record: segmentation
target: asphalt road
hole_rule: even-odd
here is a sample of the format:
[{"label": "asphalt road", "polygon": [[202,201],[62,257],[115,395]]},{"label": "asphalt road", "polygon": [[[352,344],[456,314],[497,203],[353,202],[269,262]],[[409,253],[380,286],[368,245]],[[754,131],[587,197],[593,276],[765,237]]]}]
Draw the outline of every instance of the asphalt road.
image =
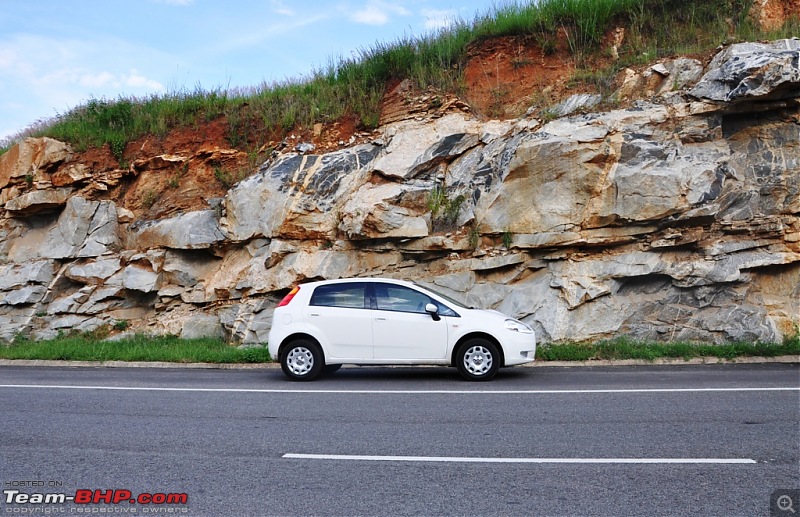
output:
[{"label": "asphalt road", "polygon": [[[770,495],[777,489],[800,489],[800,366],[779,365],[650,366],[587,368],[517,368],[503,371],[490,383],[461,382],[454,370],[442,368],[348,368],[314,383],[286,382],[279,370],[217,370],[0,367],[0,482],[3,486],[1,515],[63,514],[281,515],[749,515],[770,515]],[[34,503],[36,494],[97,495],[98,504]],[[187,504],[130,504],[129,500],[146,494],[187,494]],[[120,504],[106,501],[113,495],[126,496]]]}]

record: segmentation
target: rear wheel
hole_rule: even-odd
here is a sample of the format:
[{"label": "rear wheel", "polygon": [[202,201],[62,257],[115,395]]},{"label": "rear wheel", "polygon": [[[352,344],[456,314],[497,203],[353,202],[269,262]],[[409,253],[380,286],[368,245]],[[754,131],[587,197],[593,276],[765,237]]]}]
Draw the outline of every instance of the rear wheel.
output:
[{"label": "rear wheel", "polygon": [[282,353],[280,361],[282,370],[289,379],[296,381],[309,381],[315,379],[322,371],[324,366],[324,358],[320,347],[315,343],[309,340],[303,339],[299,339],[292,342],[286,346]]},{"label": "rear wheel", "polygon": [[496,345],[487,339],[479,338],[473,338],[462,344],[456,355],[456,366],[460,374],[464,379],[472,381],[487,381],[493,378],[499,369],[500,365],[500,355]]}]

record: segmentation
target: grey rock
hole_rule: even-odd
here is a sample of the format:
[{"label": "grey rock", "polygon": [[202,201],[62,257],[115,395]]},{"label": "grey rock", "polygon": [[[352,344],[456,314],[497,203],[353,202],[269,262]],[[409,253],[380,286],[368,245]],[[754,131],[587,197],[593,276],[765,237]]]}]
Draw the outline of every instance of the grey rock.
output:
[{"label": "grey rock", "polygon": [[593,108],[602,101],[602,96],[597,94],[575,94],[566,99],[565,101],[549,108],[548,111],[557,117],[563,117],[577,112],[581,110]]},{"label": "grey rock", "polygon": [[105,313],[129,306],[131,302],[123,298],[124,292],[122,288],[114,286],[104,286],[94,288],[90,293],[88,299],[84,301],[76,312],[83,314],[96,314]]},{"label": "grey rock", "polygon": [[149,269],[136,265],[127,265],[122,272],[122,286],[127,289],[138,291],[146,293],[157,291],[160,286],[162,278],[160,274]]},{"label": "grey rock", "polygon": [[217,213],[213,210],[202,210],[183,214],[173,217],[156,221],[149,221],[131,225],[128,241],[128,246],[133,249],[143,249],[159,247],[174,249],[203,249],[208,248],[223,241],[226,237],[221,230]]},{"label": "grey rock", "polygon": [[0,305],[0,344],[5,343],[11,343],[18,334],[22,333],[26,330],[31,319],[34,315],[34,309],[30,306],[24,306]]},{"label": "grey rock", "polygon": [[427,203],[433,184],[416,182],[412,184],[389,183],[378,185],[367,184],[360,188],[343,207],[341,220],[337,228],[351,239],[391,238],[411,238],[424,237],[429,234],[430,217]]},{"label": "grey rock", "polygon": [[53,330],[76,329],[74,330],[85,329],[87,324],[91,325],[91,321],[95,319],[88,316],[84,316],[72,314],[65,315],[56,317],[50,320],[49,328]]},{"label": "grey rock", "polygon": [[300,153],[303,154],[309,153],[314,151],[316,147],[311,143],[305,142],[301,142],[295,146],[295,150]]},{"label": "grey rock", "polygon": [[416,176],[421,172],[432,169],[437,165],[461,155],[470,149],[478,145],[480,141],[479,135],[466,133],[455,133],[444,138],[438,141],[424,151],[422,155],[416,159],[410,170],[409,170],[405,178],[412,178]]},{"label": "grey rock", "polygon": [[207,277],[213,273],[220,265],[220,259],[206,253],[197,251],[187,251],[171,250],[166,253],[164,262],[162,267],[165,281],[184,287],[191,287],[199,283],[202,279]]},{"label": "grey rock", "polygon": [[55,279],[56,270],[55,265],[52,261],[46,260],[36,260],[21,264],[0,264],[0,290],[8,290],[23,287],[30,283],[47,285]]},{"label": "grey rock", "polygon": [[[45,338],[65,329],[86,329],[125,318],[139,331],[189,336],[214,335],[249,344],[266,342],[275,306],[287,289],[305,280],[357,276],[410,278],[473,306],[499,310],[532,325],[539,341],[594,340],[622,335],[659,340],[687,339],[720,342],[740,339],[778,341],[796,332],[800,311],[800,131],[797,121],[798,90],[791,56],[798,55],[796,41],[731,48],[717,57],[702,81],[718,81],[703,100],[688,100],[685,90],[701,78],[701,63],[687,59],[666,60],[654,70],[626,73],[626,86],[649,97],[624,109],[563,117],[542,125],[539,121],[484,122],[456,112],[434,119],[405,120],[385,126],[374,143],[322,155],[277,153],[252,176],[237,184],[215,208],[156,221],[141,222],[109,202],[69,197],[61,211],[29,214],[4,210],[0,222],[0,339],[8,340],[20,332]],[[9,203],[31,191],[18,172],[35,170],[33,186],[46,193],[54,160],[12,166],[0,202]],[[430,205],[432,188],[441,187],[448,200],[460,199],[453,229],[436,226]],[[88,174],[70,163],[59,182]],[[698,84],[694,95],[711,87]],[[757,117],[747,112],[768,109]]]},{"label": "grey rock", "polygon": [[89,201],[76,195],[67,200],[64,210],[59,215],[54,224],[43,224],[35,221],[22,236],[16,240],[8,255],[11,260],[21,262],[35,258],[61,259],[99,256],[117,250],[119,246],[118,226],[115,203],[107,201]]},{"label": "grey rock", "polygon": [[40,302],[44,297],[47,291],[47,287],[40,285],[28,285],[9,292],[5,296],[0,299],[0,304],[11,305],[26,305]]},{"label": "grey rock", "polygon": [[179,336],[184,339],[195,339],[208,337],[221,339],[225,337],[224,330],[217,316],[208,314],[195,314],[186,320]]},{"label": "grey rock", "polygon": [[312,155],[286,155],[264,167],[255,175],[244,180],[228,192],[225,202],[226,216],[221,222],[222,229],[231,241],[244,241],[254,237],[313,238],[329,238],[335,235],[342,203],[367,179],[370,163],[376,158],[379,148],[369,144],[320,156]]},{"label": "grey rock", "polygon": [[462,293],[467,293],[475,283],[475,274],[471,272],[465,272],[463,273],[458,273],[433,277],[432,282],[434,285],[434,289],[441,287],[456,293]]},{"label": "grey rock", "polygon": [[658,63],[658,64],[651,66],[650,69],[651,70],[656,73],[663,76],[669,76],[671,72],[670,71],[663,63]]},{"label": "grey rock", "polygon": [[800,39],[794,38],[765,43],[743,43],[731,45],[715,56],[708,67],[708,71],[696,86],[690,90],[689,94],[697,98],[730,103],[757,100],[771,100],[797,97],[800,90]]},{"label": "grey rock", "polygon": [[385,131],[389,142],[374,163],[374,170],[383,176],[400,180],[411,179],[423,171],[433,168],[440,162],[450,160],[476,144],[484,133],[499,135],[507,133],[511,127],[510,123],[497,123],[481,124],[477,121],[471,120],[463,114],[450,113],[438,119],[422,121],[405,121],[390,125]]},{"label": "grey rock", "polygon": [[207,293],[207,292],[203,283],[198,283],[191,289],[186,289],[181,292],[180,297],[183,302],[189,304],[201,304],[216,301],[216,295]]},{"label": "grey rock", "polygon": [[86,284],[101,284],[120,270],[121,266],[119,256],[110,256],[108,257],[99,257],[94,260],[78,261],[70,264],[65,268],[64,275],[74,281]]},{"label": "grey rock", "polygon": [[184,288],[179,286],[173,285],[167,284],[169,285],[163,285],[158,291],[158,296],[164,298],[172,298],[179,297],[187,290]]},{"label": "grey rock", "polygon": [[95,288],[92,286],[88,286],[82,288],[77,291],[65,296],[62,296],[50,302],[47,308],[47,313],[50,315],[61,314],[75,314],[80,313],[80,308],[89,298]]},{"label": "grey rock", "polygon": [[62,188],[50,190],[35,190],[31,191],[9,200],[5,203],[4,208],[16,216],[25,216],[62,207],[65,205],[72,192],[72,188]]},{"label": "grey rock", "polygon": [[232,339],[246,345],[262,344],[267,342],[268,334],[272,324],[273,309],[279,301],[278,297],[267,297],[259,299],[252,299],[223,308],[219,312],[219,320]]},{"label": "grey rock", "polygon": [[473,307],[496,307],[500,305],[512,291],[513,287],[492,282],[481,282],[474,285],[465,299],[465,305]]},{"label": "grey rock", "polygon": [[665,83],[666,88],[662,88],[661,93],[671,90],[676,90],[684,88],[689,85],[694,84],[701,79],[703,72],[703,65],[699,60],[687,58],[678,58],[676,59],[667,61],[664,66],[667,68],[669,80]]},{"label": "grey rock", "polygon": [[506,255],[502,255],[491,257],[486,257],[479,259],[472,259],[470,269],[474,271],[483,271],[502,268],[523,263],[526,259],[526,255],[515,253]]}]

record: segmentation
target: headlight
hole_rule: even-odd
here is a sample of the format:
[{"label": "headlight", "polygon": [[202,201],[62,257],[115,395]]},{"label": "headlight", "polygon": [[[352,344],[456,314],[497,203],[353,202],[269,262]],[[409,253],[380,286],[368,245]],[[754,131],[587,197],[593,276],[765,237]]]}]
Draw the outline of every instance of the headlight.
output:
[{"label": "headlight", "polygon": [[509,330],[522,333],[528,334],[532,334],[533,332],[532,328],[525,324],[517,320],[511,319],[505,319],[505,327]]}]

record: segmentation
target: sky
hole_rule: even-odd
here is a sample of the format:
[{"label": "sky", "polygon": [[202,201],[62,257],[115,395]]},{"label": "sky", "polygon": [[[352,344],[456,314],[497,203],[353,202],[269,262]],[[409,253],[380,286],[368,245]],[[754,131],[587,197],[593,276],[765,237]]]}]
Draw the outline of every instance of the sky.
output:
[{"label": "sky", "polygon": [[469,20],[507,2],[487,0],[41,0],[0,0],[0,142],[37,122],[57,116],[92,99],[116,99],[184,91],[245,88],[304,77],[341,57],[357,56],[359,49],[371,49],[376,42],[391,42],[403,37],[424,35],[458,19]]}]

